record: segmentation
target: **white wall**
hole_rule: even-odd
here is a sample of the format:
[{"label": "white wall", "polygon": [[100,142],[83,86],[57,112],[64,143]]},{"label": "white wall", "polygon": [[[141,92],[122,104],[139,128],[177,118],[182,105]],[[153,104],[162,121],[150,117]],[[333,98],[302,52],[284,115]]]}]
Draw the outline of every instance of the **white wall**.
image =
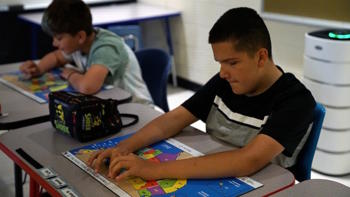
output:
[{"label": "white wall", "polygon": [[303,68],[304,46],[304,37],[305,33],[321,29],[321,27],[308,26],[275,21],[265,20],[267,26],[270,32],[272,43],[272,51],[274,62],[282,67],[286,71],[294,73],[298,78],[302,79]]},{"label": "white wall", "polygon": [[[219,70],[219,65],[213,60],[213,56],[210,45],[208,43],[208,33],[215,21],[226,11],[231,8],[244,6],[253,8],[260,12],[262,1],[252,0],[237,0],[233,1],[223,0],[161,0],[157,1],[153,0],[139,0],[139,2],[152,4],[180,10],[182,13],[181,17],[176,17],[171,20],[172,38],[174,45],[175,60],[177,75],[181,77],[200,84],[203,84]],[[269,20],[265,20],[267,26],[270,31],[272,42],[272,52],[275,63],[279,65],[287,71],[296,74],[300,79],[302,75],[302,70],[304,46],[304,33],[322,28],[306,25],[300,25]],[[164,23],[157,21],[147,22],[142,24],[144,32],[145,47],[160,47],[166,49],[165,35],[162,30]]]}]

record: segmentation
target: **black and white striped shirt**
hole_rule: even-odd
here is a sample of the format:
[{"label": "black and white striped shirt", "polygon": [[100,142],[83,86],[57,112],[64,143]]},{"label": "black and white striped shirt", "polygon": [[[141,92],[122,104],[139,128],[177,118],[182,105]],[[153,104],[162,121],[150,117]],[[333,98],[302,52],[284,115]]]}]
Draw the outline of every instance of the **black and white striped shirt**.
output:
[{"label": "black and white striped shirt", "polygon": [[206,123],[206,129],[208,133],[222,140],[239,147],[244,146],[259,134],[264,134],[269,136],[276,140],[285,148],[283,152],[274,159],[274,162],[284,167],[289,167],[294,165],[297,156],[308,136],[311,126],[315,101],[310,91],[291,73],[283,73],[283,75],[266,91],[256,96],[249,96],[235,94],[226,80],[220,78],[218,73],[210,80],[194,95],[182,104],[182,105],[194,115]]}]

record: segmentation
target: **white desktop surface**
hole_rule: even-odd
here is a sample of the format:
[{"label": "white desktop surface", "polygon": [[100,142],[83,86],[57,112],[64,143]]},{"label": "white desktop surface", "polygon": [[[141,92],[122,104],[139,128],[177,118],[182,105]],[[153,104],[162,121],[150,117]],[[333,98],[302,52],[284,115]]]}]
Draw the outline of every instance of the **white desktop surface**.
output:
[{"label": "white desktop surface", "polygon": [[[113,23],[118,23],[134,21],[139,21],[157,18],[167,17],[180,15],[180,11],[166,8],[159,6],[155,6],[142,3],[131,3],[127,4],[113,4],[109,5],[92,7],[90,8],[93,20],[93,25],[103,25]],[[43,12],[36,12],[32,13],[28,13],[19,15],[20,18],[26,21],[30,22],[34,24],[40,25],[43,14]]]}]

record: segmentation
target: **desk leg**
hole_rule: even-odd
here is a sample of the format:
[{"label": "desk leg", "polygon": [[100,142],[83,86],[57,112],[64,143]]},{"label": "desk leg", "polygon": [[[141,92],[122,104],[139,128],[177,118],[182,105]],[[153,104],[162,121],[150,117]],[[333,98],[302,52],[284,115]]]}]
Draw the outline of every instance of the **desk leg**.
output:
[{"label": "desk leg", "polygon": [[31,39],[31,56],[32,60],[36,60],[38,57],[38,35],[39,29],[36,25],[32,25],[31,30],[31,35],[32,33],[31,37],[32,41]]},{"label": "desk leg", "polygon": [[23,193],[22,178],[22,170],[15,162],[14,164],[14,168],[15,184],[15,193],[16,197],[23,197]]},{"label": "desk leg", "polygon": [[34,179],[30,177],[30,187],[29,189],[30,197],[40,197],[39,185]]},{"label": "desk leg", "polygon": [[172,42],[171,38],[171,34],[170,27],[169,19],[168,16],[165,20],[166,30],[167,39],[167,43],[169,48],[170,58],[171,58],[172,70],[172,80],[174,87],[177,87],[177,75],[175,66],[174,55]]}]

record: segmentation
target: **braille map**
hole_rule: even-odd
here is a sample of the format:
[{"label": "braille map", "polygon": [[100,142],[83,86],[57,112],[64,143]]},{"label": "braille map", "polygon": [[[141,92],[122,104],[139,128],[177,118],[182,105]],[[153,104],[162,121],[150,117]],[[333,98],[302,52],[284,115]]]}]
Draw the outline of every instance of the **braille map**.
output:
[{"label": "braille map", "polygon": [[26,79],[23,74],[19,71],[10,72],[8,73],[4,73],[0,74],[0,82],[29,97],[40,103],[48,103],[48,94],[51,92],[63,90],[70,91],[74,90],[69,86],[68,82],[60,78],[60,70],[56,69],[52,71],[47,73],[46,73],[39,77],[30,79]]},{"label": "braille map", "polygon": [[[113,147],[122,140],[130,136],[129,134],[125,136],[119,137],[67,151],[62,154],[78,166],[96,179],[116,194],[120,196],[142,196],[140,197],[156,196],[173,197],[171,196],[192,197],[198,196],[199,197],[213,197],[238,196],[262,186],[262,184],[248,177],[233,178],[215,179],[169,179],[146,181],[137,177],[129,178],[124,181],[116,183],[114,180],[107,178],[106,174],[108,170],[107,166],[103,166],[100,174],[96,173],[91,168],[86,165],[87,160],[93,152],[102,149]],[[168,140],[157,143],[136,152],[141,158],[153,161],[154,162],[164,162],[174,160],[186,159],[190,157],[203,155],[201,153],[189,147],[174,139],[168,139]]]}]

